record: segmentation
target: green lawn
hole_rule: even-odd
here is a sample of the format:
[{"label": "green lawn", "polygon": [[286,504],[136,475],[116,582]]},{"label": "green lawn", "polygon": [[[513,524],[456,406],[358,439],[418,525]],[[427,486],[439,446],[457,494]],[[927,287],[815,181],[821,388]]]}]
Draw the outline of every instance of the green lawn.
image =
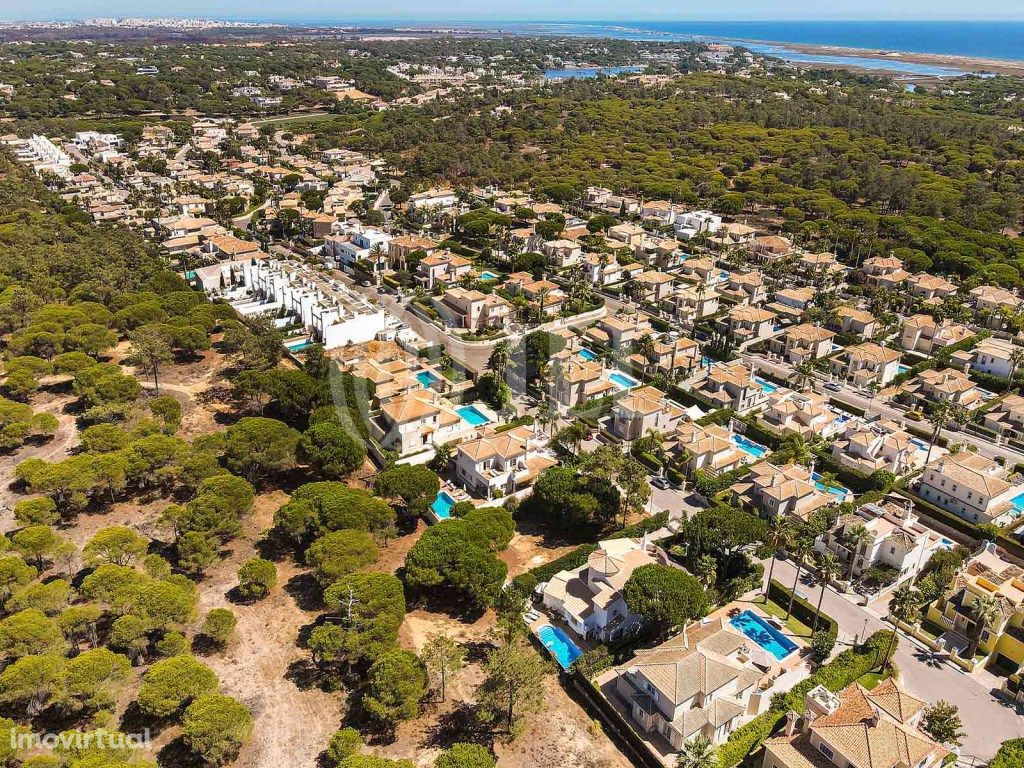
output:
[{"label": "green lawn", "polygon": [[812,634],[810,627],[792,616],[785,620],[786,611],[785,607],[777,605],[776,603],[766,598],[761,598],[755,602],[760,608],[770,615],[782,620],[789,631],[795,635],[806,638],[810,638]]}]

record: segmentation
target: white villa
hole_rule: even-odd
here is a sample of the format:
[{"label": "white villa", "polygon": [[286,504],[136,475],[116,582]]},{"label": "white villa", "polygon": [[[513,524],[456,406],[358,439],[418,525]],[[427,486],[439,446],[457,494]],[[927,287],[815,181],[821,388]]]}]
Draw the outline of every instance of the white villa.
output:
[{"label": "white villa", "polygon": [[543,605],[561,619],[581,637],[594,637],[605,642],[619,639],[641,619],[626,606],[622,590],[632,573],[640,566],[666,562],[667,558],[660,550],[643,539],[622,538],[602,541],[583,566],[557,573],[543,587]]},{"label": "white villa", "polygon": [[[831,551],[844,566],[844,573],[857,577],[876,565],[886,565],[896,570],[898,574],[892,586],[896,586],[907,580],[915,578],[934,553],[943,547],[942,537],[920,522],[911,499],[897,500],[865,504],[852,513],[840,518],[833,529],[816,539],[815,548],[820,552]],[[855,543],[851,538],[851,531],[862,532],[862,538]],[[855,544],[856,550],[850,548]]]},{"label": "white villa", "polygon": [[457,481],[469,492],[479,497],[491,499],[510,495],[530,486],[542,471],[556,464],[557,460],[545,451],[546,440],[537,436],[533,427],[522,426],[497,434],[491,434],[461,443],[456,450],[454,461],[454,474]]}]

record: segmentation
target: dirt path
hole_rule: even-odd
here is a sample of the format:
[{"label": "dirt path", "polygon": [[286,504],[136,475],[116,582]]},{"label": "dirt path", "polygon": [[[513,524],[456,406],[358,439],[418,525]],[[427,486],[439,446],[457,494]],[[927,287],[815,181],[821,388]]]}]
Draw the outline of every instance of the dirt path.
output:
[{"label": "dirt path", "polygon": [[289,558],[278,563],[278,583],[268,598],[250,605],[232,604],[225,595],[237,584],[237,569],[245,560],[257,555],[255,544],[272,523],[273,513],[287,498],[282,492],[275,492],[258,497],[256,509],[247,524],[244,536],[228,545],[229,554],[212,569],[200,585],[200,619],[213,607],[227,607],[234,612],[238,620],[235,636],[224,651],[205,657],[204,661],[218,673],[223,691],[245,703],[255,715],[254,736],[234,764],[240,768],[315,768],[318,756],[341,721],[342,697],[315,689],[302,690],[287,677],[293,662],[307,658],[307,654],[296,646],[300,629],[315,620],[318,614],[302,610],[284,588],[301,570]]},{"label": "dirt path", "polygon": [[18,463],[30,458],[37,458],[49,461],[59,461],[67,457],[72,449],[78,445],[79,439],[74,416],[62,412],[64,408],[75,399],[72,395],[52,396],[44,393],[43,399],[32,402],[33,411],[55,414],[59,424],[54,435],[44,443],[25,446],[9,454],[0,455],[0,532],[7,532],[16,527],[13,516],[13,507],[23,496],[11,490],[11,486],[15,479],[14,470]]}]

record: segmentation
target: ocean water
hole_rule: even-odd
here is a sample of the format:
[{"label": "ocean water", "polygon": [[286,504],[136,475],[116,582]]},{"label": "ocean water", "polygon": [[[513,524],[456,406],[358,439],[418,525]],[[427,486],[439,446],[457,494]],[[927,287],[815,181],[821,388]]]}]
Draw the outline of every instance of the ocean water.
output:
[{"label": "ocean water", "polygon": [[796,21],[650,22],[638,21],[633,23],[611,22],[548,23],[495,23],[495,27],[512,31],[518,28],[546,34],[565,34],[577,36],[609,36],[625,39],[685,39],[734,40],[835,46],[916,53],[931,53],[1017,61],[1024,60],[1024,21]]}]

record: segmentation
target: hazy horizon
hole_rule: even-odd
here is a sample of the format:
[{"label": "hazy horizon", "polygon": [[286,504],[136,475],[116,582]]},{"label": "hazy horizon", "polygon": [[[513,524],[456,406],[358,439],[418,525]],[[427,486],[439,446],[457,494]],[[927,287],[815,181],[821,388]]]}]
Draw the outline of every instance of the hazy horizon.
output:
[{"label": "hazy horizon", "polygon": [[423,3],[410,0],[395,0],[367,11],[365,6],[339,5],[328,7],[319,0],[292,0],[283,11],[281,3],[267,0],[222,0],[214,9],[207,0],[174,0],[158,3],[145,0],[96,0],[84,6],[80,0],[15,0],[0,7],[0,21],[71,21],[102,17],[191,18],[232,21],[364,23],[439,22],[636,22],[784,22],[903,21],[926,22],[955,21],[1024,21],[1024,7],[1019,0],[989,0],[971,5],[968,14],[963,3],[950,0],[904,0],[894,8],[891,0],[863,0],[857,4],[808,0],[778,0],[769,7],[757,0],[721,0],[710,13],[703,4],[653,0],[640,11],[624,11],[621,4],[610,0],[563,0],[555,10],[547,0],[521,0],[513,11],[503,4],[469,3],[462,0],[436,0],[425,14]]}]

